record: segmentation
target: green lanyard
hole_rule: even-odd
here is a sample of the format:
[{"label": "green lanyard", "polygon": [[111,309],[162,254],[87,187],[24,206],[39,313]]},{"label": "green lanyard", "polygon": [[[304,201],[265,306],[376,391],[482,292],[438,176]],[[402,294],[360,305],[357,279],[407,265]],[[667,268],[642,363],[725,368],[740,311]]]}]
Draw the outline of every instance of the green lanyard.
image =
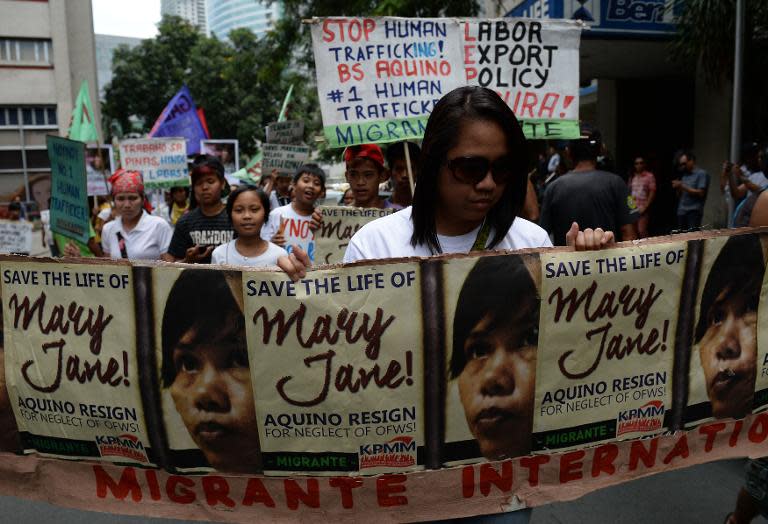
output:
[{"label": "green lanyard", "polygon": [[470,251],[482,251],[486,249],[486,245],[490,232],[490,226],[485,220],[482,226]]}]

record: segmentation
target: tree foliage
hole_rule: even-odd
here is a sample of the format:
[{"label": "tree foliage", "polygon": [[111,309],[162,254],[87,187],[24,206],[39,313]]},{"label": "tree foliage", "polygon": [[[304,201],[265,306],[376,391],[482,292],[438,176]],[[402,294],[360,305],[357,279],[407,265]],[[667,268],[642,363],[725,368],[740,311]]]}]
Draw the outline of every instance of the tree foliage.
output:
[{"label": "tree foliage", "polygon": [[[733,79],[736,24],[736,0],[677,0],[682,3],[680,16],[677,22],[678,31],[673,46],[673,54],[678,61],[694,66],[701,63],[707,82],[715,87]],[[764,139],[768,137],[768,99],[765,95],[768,90],[768,2],[763,1],[743,0],[745,8],[744,47],[744,78],[743,109],[745,139]]]}]

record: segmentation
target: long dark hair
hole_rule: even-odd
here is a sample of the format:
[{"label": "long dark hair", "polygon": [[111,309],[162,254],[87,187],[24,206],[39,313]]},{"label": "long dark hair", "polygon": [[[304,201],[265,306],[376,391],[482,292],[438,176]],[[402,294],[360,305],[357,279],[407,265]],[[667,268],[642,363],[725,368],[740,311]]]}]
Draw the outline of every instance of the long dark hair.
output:
[{"label": "long dark hair", "polygon": [[454,316],[452,350],[449,373],[451,378],[457,378],[468,362],[464,347],[467,339],[474,328],[486,315],[491,315],[491,321],[487,329],[491,331],[500,325],[528,323],[531,332],[524,337],[532,343],[538,345],[539,305],[540,300],[536,286],[525,264],[523,257],[519,255],[505,255],[481,257],[467,276],[460,291]]},{"label": "long dark hair", "polygon": [[195,329],[193,344],[216,340],[217,335],[225,331],[227,326],[233,325],[244,334],[245,324],[243,313],[227,281],[226,272],[202,269],[186,269],[176,280],[167,298],[163,315],[161,336],[162,354],[161,375],[163,386],[168,388],[174,381],[177,373],[173,360],[173,350],[187,331]]},{"label": "long dark hair", "polygon": [[758,234],[732,236],[728,239],[717,257],[708,274],[702,295],[699,317],[695,332],[695,343],[700,342],[709,328],[711,319],[711,310],[721,293],[725,290],[724,302],[740,295],[756,308],[759,300],[765,266],[760,240]]},{"label": "long dark hair", "polygon": [[455,89],[440,99],[430,115],[425,131],[420,158],[419,180],[413,197],[412,216],[414,230],[411,240],[412,245],[426,244],[433,254],[442,252],[437,236],[435,218],[439,197],[438,186],[439,174],[447,159],[447,152],[457,145],[463,123],[476,120],[493,122],[501,127],[506,137],[508,153],[514,161],[514,177],[507,183],[500,200],[488,213],[486,221],[494,229],[489,247],[493,248],[505,237],[515,218],[522,209],[526,197],[528,156],[527,145],[523,132],[513,112],[495,92],[484,87],[468,86]]}]

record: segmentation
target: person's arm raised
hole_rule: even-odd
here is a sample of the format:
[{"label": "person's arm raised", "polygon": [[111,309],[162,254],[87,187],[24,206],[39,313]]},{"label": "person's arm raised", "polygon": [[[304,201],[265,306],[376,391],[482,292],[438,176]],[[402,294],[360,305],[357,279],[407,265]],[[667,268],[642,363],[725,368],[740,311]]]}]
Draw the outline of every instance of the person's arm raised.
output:
[{"label": "person's arm raised", "polygon": [[306,272],[311,266],[311,262],[307,253],[302,249],[298,247],[294,247],[288,256],[283,256],[278,259],[277,264],[293,281],[297,281],[305,277],[306,277]]},{"label": "person's arm raised", "polygon": [[577,251],[596,250],[614,247],[616,243],[615,236],[612,231],[606,231],[601,228],[592,229],[587,227],[584,231],[580,231],[578,224],[574,221],[566,235],[566,245]]}]

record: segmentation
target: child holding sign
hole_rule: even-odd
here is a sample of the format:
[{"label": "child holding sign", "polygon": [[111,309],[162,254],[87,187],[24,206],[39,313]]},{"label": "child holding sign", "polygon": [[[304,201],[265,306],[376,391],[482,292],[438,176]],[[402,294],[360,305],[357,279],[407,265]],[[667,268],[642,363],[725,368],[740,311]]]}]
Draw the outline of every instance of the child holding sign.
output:
[{"label": "child holding sign", "polygon": [[325,173],[317,164],[305,164],[299,168],[293,178],[294,188],[294,199],[292,203],[272,210],[267,221],[262,228],[261,238],[268,239],[273,243],[284,248],[290,254],[297,245],[309,255],[310,260],[314,261],[314,231],[317,227],[319,213],[315,213],[315,204],[325,191]]},{"label": "child holding sign", "polygon": [[235,239],[216,248],[212,255],[212,264],[223,264],[260,267],[275,265],[279,257],[288,255],[285,249],[273,243],[263,239],[260,235],[261,229],[268,221],[270,210],[270,199],[262,190],[254,186],[248,185],[238,187],[230,196],[227,202],[226,210],[235,231]]}]

